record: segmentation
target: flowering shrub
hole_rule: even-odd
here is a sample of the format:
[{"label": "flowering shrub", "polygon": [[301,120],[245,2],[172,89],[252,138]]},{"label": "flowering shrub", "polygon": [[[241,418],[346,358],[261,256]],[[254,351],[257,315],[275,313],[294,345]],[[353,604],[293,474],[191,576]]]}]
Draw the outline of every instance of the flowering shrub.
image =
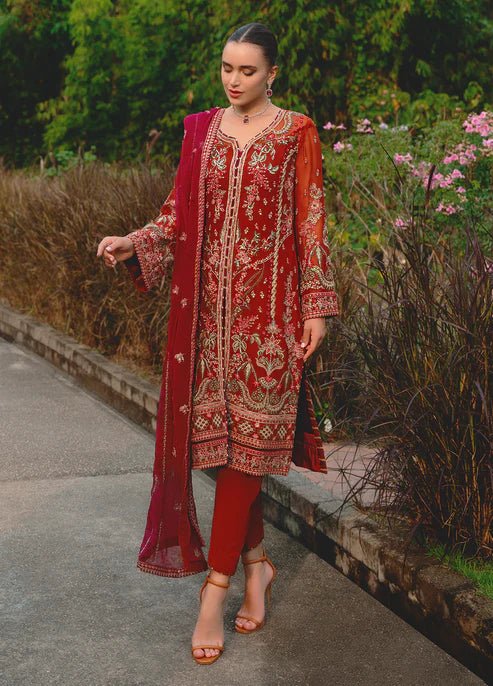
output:
[{"label": "flowering shrub", "polygon": [[[317,370],[323,430],[358,443],[373,444],[376,454],[362,467],[343,466],[341,480],[352,484],[351,495],[361,507],[404,519],[418,537],[425,536],[475,556],[490,560],[493,553],[493,497],[491,475],[493,428],[491,409],[493,381],[491,343],[493,332],[492,200],[491,196],[493,113],[487,110],[464,118],[438,122],[426,130],[359,119],[351,132],[344,123],[325,123],[326,152],[324,156],[331,239],[342,317],[331,325],[325,356],[326,371]],[[370,506],[364,500],[369,488],[376,497]]]},{"label": "flowering shrub", "polygon": [[486,249],[493,249],[491,191],[493,172],[493,111],[485,110],[479,113],[470,113],[464,121],[457,119],[439,122],[429,129],[419,130],[403,125],[392,127],[383,122],[375,126],[368,118],[358,120],[353,132],[349,131],[344,123],[335,124],[329,121],[322,128],[327,131],[326,178],[329,186],[328,199],[331,212],[329,218],[335,243],[365,250],[371,253],[384,250],[391,238],[393,228],[404,229],[410,226],[417,208],[427,207],[433,211],[435,221],[429,224],[429,230],[457,232],[457,246],[464,245],[461,227],[465,221],[475,221],[480,239]]}]

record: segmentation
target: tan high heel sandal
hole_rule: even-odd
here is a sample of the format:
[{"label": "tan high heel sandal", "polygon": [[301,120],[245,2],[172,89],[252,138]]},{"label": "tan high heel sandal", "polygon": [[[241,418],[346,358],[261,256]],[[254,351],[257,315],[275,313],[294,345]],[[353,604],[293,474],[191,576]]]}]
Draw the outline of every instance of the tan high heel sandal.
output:
[{"label": "tan high heel sandal", "polygon": [[[202,664],[210,664],[216,661],[221,655],[224,650],[224,645],[219,646],[217,645],[199,645],[193,646],[192,644],[191,650],[192,656],[197,663]],[[229,583],[225,584],[212,580],[209,573],[206,577],[199,592],[199,599],[202,603],[202,594],[207,582],[223,588],[228,588],[230,584]],[[193,651],[197,649],[204,649],[206,648],[219,650],[218,655],[208,656],[205,655],[200,657],[194,655]]]},{"label": "tan high heel sandal", "polygon": [[[265,590],[267,600],[267,604],[270,610],[272,584],[277,574],[277,570],[276,568],[270,559],[265,553],[265,548],[263,554],[259,559],[243,561],[244,565],[252,564],[265,561],[270,565],[273,571],[273,576]],[[235,623],[235,630],[239,633],[250,634],[261,629],[265,624],[265,617],[260,621],[252,617],[238,614],[235,618],[241,618],[252,622],[257,625],[252,629],[248,629]]]}]

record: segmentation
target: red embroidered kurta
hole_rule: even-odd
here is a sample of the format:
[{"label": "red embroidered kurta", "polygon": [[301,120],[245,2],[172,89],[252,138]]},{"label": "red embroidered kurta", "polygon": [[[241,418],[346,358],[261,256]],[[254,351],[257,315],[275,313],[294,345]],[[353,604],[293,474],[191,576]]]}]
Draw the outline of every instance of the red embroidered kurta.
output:
[{"label": "red embroidered kurta", "polygon": [[300,344],[304,319],[338,314],[326,229],[320,141],[313,121],[304,114],[281,109],[272,122],[240,149],[237,140],[218,129],[214,138],[207,166],[204,243],[202,256],[200,303],[192,414],[192,468],[205,468],[227,464],[251,474],[287,474],[292,460],[304,351]]}]

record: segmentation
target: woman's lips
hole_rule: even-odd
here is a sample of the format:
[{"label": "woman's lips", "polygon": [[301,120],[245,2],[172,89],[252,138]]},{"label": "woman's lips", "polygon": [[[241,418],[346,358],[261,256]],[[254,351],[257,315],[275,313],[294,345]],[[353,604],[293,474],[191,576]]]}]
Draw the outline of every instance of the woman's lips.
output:
[{"label": "woman's lips", "polygon": [[237,91],[233,91],[229,89],[229,92],[232,97],[237,97],[243,93]]}]

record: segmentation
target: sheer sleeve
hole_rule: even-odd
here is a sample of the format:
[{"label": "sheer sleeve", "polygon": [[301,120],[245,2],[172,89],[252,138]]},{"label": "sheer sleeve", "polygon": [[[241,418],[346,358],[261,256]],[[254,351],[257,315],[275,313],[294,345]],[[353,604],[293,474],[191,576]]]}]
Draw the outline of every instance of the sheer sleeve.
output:
[{"label": "sheer sleeve", "polygon": [[176,244],[177,224],[175,197],[176,188],[174,183],[171,191],[161,207],[159,215],[152,221],[141,228],[131,232],[124,237],[131,239],[135,249],[135,255],[124,262],[132,278],[137,289],[144,292],[149,290],[156,285],[165,274],[167,265],[174,261],[174,252]]},{"label": "sheer sleeve", "polygon": [[339,315],[339,309],[334,280],[327,234],[322,169],[322,157],[320,140],[314,122],[308,117],[308,122],[301,131],[296,163],[295,196],[295,228],[300,278],[301,313],[303,321],[310,318]]}]

